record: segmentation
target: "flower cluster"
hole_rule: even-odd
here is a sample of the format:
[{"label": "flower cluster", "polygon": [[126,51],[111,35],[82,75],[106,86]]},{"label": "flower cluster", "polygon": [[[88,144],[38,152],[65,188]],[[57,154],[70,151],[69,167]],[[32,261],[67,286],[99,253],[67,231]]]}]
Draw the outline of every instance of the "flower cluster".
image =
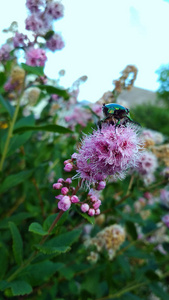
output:
[{"label": "flower cluster", "polygon": [[80,201],[78,197],[74,194],[75,190],[72,186],[71,188],[70,185],[72,182],[71,178],[68,178],[65,180],[61,178],[59,178],[57,182],[53,184],[53,189],[60,190],[61,194],[60,194],[57,196],[54,197],[59,200],[58,205],[58,207],[60,210],[67,211],[70,207],[72,203],[77,203]]},{"label": "flower cluster", "polygon": [[165,189],[161,189],[160,192],[160,200],[161,204],[165,206],[167,208],[169,208],[169,191]]},{"label": "flower cluster", "polygon": [[112,175],[116,178],[124,178],[127,170],[130,168],[135,168],[138,164],[140,160],[141,154],[142,144],[139,138],[136,126],[121,127],[117,127],[110,125],[109,126],[105,125],[101,129],[94,130],[92,134],[84,137],[78,152],[73,155],[68,165],[66,163],[67,172],[69,167],[71,164],[71,171],[74,167],[77,173],[76,177],[80,177],[87,185],[101,181],[104,181],[108,176]]},{"label": "flower cluster", "polygon": [[[107,251],[109,259],[111,260],[115,256],[116,252],[125,240],[126,235],[124,229],[121,225],[115,224],[105,228],[97,234],[94,238],[90,238],[85,241],[85,245],[88,247],[94,245],[96,248],[96,254],[97,252],[101,252],[105,249]],[[94,255],[93,254],[87,258],[90,260],[93,260],[90,258]]]},{"label": "flower cluster", "polygon": [[164,141],[164,137],[162,133],[152,130],[148,129],[144,129],[141,134],[142,135],[140,135],[144,142],[144,146],[147,148],[148,147],[153,146],[157,144],[162,144]]},{"label": "flower cluster", "polygon": [[163,223],[169,228],[169,214],[168,214],[164,216],[162,218]]},{"label": "flower cluster", "polygon": [[15,66],[12,70],[11,72],[11,76],[10,77],[4,86],[4,89],[7,91],[17,90],[19,91],[22,87],[24,82],[25,76],[25,71],[21,68],[19,66]]},{"label": "flower cluster", "polygon": [[[81,205],[81,210],[83,213],[87,213],[90,216],[98,215],[100,214],[100,210],[99,208],[101,204],[101,200],[99,199],[99,195],[95,190],[91,189],[89,192],[85,201],[86,202]],[[99,184],[101,184],[100,182]]]},{"label": "flower cluster", "polygon": [[143,153],[142,151],[140,158],[137,168],[137,170],[143,180],[146,186],[147,185],[151,183],[155,180],[154,173],[156,170],[158,166],[158,164],[157,157],[150,151],[144,151]]},{"label": "flower cluster", "polygon": [[47,58],[46,54],[44,50],[39,48],[32,48],[34,47],[30,48],[26,51],[26,64],[30,65],[31,66],[44,66],[47,59]]}]

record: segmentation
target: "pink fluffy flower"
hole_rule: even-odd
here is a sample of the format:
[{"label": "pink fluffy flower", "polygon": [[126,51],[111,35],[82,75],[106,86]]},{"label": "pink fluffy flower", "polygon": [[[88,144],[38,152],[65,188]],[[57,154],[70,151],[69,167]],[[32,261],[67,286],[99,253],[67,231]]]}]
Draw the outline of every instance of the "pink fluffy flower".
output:
[{"label": "pink fluffy flower", "polygon": [[142,175],[146,175],[150,173],[154,173],[156,169],[158,166],[157,158],[156,157],[152,152],[148,151],[143,151],[145,152],[142,152],[138,166],[138,172]]},{"label": "pink fluffy flower", "polygon": [[92,135],[87,136],[83,139],[81,148],[79,150],[76,161],[77,165],[77,173],[76,177],[81,177],[85,181],[92,183],[100,181],[104,181],[107,176],[112,175],[119,178],[124,178],[127,169],[136,167],[140,159],[141,153],[142,144],[139,138],[137,130],[135,126],[121,127],[116,127],[111,125],[107,126],[105,124],[100,131],[100,129],[94,131]]},{"label": "pink fluffy flower", "polygon": [[51,51],[62,50],[60,49],[64,48],[65,45],[63,40],[61,36],[62,35],[56,34],[54,34],[49,40],[48,39],[46,43],[47,49],[48,47]]},{"label": "pink fluffy flower", "polygon": [[47,57],[44,50],[39,48],[35,49],[36,48],[30,48],[26,53],[26,64],[30,65],[31,66],[44,66],[47,59]]}]

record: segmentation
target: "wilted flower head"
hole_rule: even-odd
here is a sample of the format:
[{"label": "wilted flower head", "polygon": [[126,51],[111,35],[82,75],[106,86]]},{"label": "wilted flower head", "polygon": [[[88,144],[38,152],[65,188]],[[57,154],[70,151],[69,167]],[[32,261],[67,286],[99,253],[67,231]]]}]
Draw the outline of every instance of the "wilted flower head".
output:
[{"label": "wilted flower head", "polygon": [[44,50],[39,48],[35,49],[36,48],[30,48],[26,53],[26,64],[30,65],[31,66],[44,66],[47,59],[47,57]]},{"label": "wilted flower head", "polygon": [[124,178],[127,169],[131,168],[131,167],[135,168],[138,164],[141,154],[140,150],[142,146],[141,141],[138,136],[137,130],[135,126],[121,127],[117,127],[110,125],[108,126],[103,126],[101,130],[99,129],[94,131],[93,134],[84,137],[76,159],[77,169],[78,176],[82,178],[83,181],[87,181],[91,183],[104,180],[107,176],[112,175],[119,178]]},{"label": "wilted flower head", "polygon": [[110,259],[112,259],[114,256],[116,252],[124,241],[126,236],[125,231],[121,225],[115,224],[105,228],[101,231],[93,238],[92,238],[84,243],[88,246],[95,245],[98,252],[100,252],[104,250],[104,249],[107,250],[109,258]]},{"label": "wilted flower head", "polygon": [[155,144],[160,144],[164,142],[164,137],[162,133],[152,130],[148,129],[145,129],[143,130],[141,135],[143,139],[145,142],[145,146],[151,146]]}]

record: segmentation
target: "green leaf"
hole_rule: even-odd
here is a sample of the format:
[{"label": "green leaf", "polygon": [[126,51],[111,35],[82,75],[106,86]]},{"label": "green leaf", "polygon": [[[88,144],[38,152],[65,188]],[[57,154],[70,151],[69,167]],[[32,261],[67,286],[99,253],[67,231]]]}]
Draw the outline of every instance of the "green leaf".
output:
[{"label": "green leaf", "polygon": [[9,227],[12,235],[13,243],[13,251],[16,263],[19,265],[21,265],[23,260],[23,242],[19,231],[15,224],[13,222],[9,222]]},{"label": "green leaf", "polygon": [[10,221],[15,222],[15,225],[18,225],[27,219],[30,218],[34,217],[35,215],[25,212],[20,212],[22,213],[15,214],[8,218],[4,219],[1,221],[0,222],[0,229],[8,229],[9,227],[9,223]]},{"label": "green leaf", "polygon": [[44,67],[41,66],[37,67],[30,66],[26,64],[22,63],[21,64],[22,68],[28,73],[34,74],[38,76],[44,76]]},{"label": "green leaf", "polygon": [[35,125],[35,120],[33,114],[30,115],[26,117],[22,118],[15,123],[14,129],[15,129],[25,126],[30,126],[31,124],[31,126]]},{"label": "green leaf", "polygon": [[150,283],[149,286],[150,290],[158,297],[160,297],[161,300],[167,300],[168,298],[168,293],[164,291],[163,287],[160,286],[156,283]]},{"label": "green leaf", "polygon": [[70,96],[69,95],[67,91],[63,89],[57,88],[53,86],[47,85],[39,85],[35,86],[42,90],[44,90],[49,94],[56,94],[62,97],[66,100],[68,100]]},{"label": "green leaf", "polygon": [[70,129],[63,127],[59,125],[57,125],[51,124],[51,125],[35,126],[26,126],[19,128],[15,130],[14,129],[14,133],[21,133],[27,131],[43,131],[54,132],[66,134],[67,133],[72,133],[72,131]]},{"label": "green leaf", "polygon": [[92,215],[92,217],[85,213],[83,213],[79,211],[77,212],[90,223],[93,225],[95,223],[95,219]]},{"label": "green leaf", "polygon": [[75,230],[65,233],[53,238],[45,243],[46,244],[42,246],[40,245],[35,245],[35,248],[42,252],[42,253],[47,254],[62,253],[66,252],[70,250],[70,246],[78,239],[81,233],[81,230]]},{"label": "green leaf", "polygon": [[13,154],[16,150],[22,146],[31,138],[32,134],[32,132],[25,132],[25,133],[18,135],[13,136],[11,140],[10,139],[10,143],[7,154],[6,158],[7,157]]},{"label": "green leaf", "polygon": [[34,245],[35,249],[38,250],[44,254],[50,255],[48,254],[54,254],[59,253],[57,254],[68,252],[66,251],[70,251],[71,248],[68,246],[59,246],[59,245],[55,247],[51,247],[38,245]]},{"label": "green leaf", "polygon": [[13,296],[16,296],[30,294],[32,292],[32,288],[30,284],[25,281],[21,280],[16,280],[18,281],[14,281],[10,283],[10,285],[12,292]]},{"label": "green leaf", "polygon": [[34,222],[32,223],[31,223],[29,227],[29,231],[39,235],[44,236],[48,234],[48,231],[45,231],[39,223],[35,222]]},{"label": "green leaf", "polygon": [[0,259],[0,267],[1,265],[0,272],[0,279],[2,279],[7,270],[8,265],[9,261],[8,252],[6,248],[5,244],[0,243],[0,254],[1,252]]},{"label": "green leaf", "polygon": [[16,174],[9,175],[7,178],[6,176],[6,178],[2,184],[0,188],[0,193],[1,193],[5,192],[11,188],[25,181],[26,180],[32,175],[33,171],[34,170],[31,170],[27,171],[23,171]]},{"label": "green leaf", "polygon": [[30,265],[23,270],[21,274],[21,276],[22,276],[27,279],[27,280],[32,286],[36,286],[41,284],[45,282],[59,270],[65,265],[62,263],[56,263],[49,261],[42,261],[44,262],[37,263]]},{"label": "green leaf", "polygon": [[136,240],[138,235],[137,234],[136,228],[134,223],[129,221],[126,221],[126,225],[128,233],[131,235],[134,240]]},{"label": "green leaf", "polygon": [[54,32],[55,31],[51,30],[49,31],[45,34],[44,38],[47,40],[51,38],[53,36]]},{"label": "green leaf", "polygon": [[12,119],[12,117],[14,112],[14,108],[10,103],[9,101],[5,100],[1,94],[0,95],[0,104],[5,110],[9,115]]},{"label": "green leaf", "polygon": [[6,76],[4,72],[0,72],[0,86],[3,86],[4,85],[6,80]]}]

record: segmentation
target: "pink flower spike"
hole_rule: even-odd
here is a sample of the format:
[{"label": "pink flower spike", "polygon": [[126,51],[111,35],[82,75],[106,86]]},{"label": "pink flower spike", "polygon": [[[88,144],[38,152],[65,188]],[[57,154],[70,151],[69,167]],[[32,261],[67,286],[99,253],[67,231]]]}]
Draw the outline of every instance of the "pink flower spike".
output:
[{"label": "pink flower spike", "polygon": [[69,172],[73,169],[73,165],[70,163],[69,163],[65,165],[64,170],[64,171]]},{"label": "pink flower spike", "polygon": [[84,213],[88,211],[89,209],[89,205],[86,203],[85,203],[81,205],[81,211]]},{"label": "pink flower spike", "polygon": [[61,189],[63,185],[60,183],[54,183],[53,185],[53,189]]},{"label": "pink flower spike", "polygon": [[95,215],[99,215],[100,213],[100,209],[96,209],[98,210],[95,210]]},{"label": "pink flower spike", "polygon": [[99,200],[93,204],[93,207],[96,211],[100,206],[101,204],[101,200]]},{"label": "pink flower spike", "polygon": [[67,178],[65,181],[66,183],[71,184],[72,182],[71,178]]},{"label": "pink flower spike", "polygon": [[70,197],[68,196],[64,196],[58,203],[58,208],[61,210],[66,211],[70,208],[71,204]]},{"label": "pink flower spike", "polygon": [[69,191],[70,190],[66,187],[64,187],[61,189],[61,193],[64,195],[66,195]]},{"label": "pink flower spike", "polygon": [[74,203],[78,203],[80,201],[78,197],[75,195],[74,194],[71,198],[71,202]]},{"label": "pink flower spike", "polygon": [[95,210],[92,208],[90,208],[88,212],[89,217],[90,216],[94,216],[95,214]]},{"label": "pink flower spike", "polygon": [[98,184],[97,188],[95,188],[99,191],[104,189],[106,185],[106,182],[104,181],[100,181]]}]

